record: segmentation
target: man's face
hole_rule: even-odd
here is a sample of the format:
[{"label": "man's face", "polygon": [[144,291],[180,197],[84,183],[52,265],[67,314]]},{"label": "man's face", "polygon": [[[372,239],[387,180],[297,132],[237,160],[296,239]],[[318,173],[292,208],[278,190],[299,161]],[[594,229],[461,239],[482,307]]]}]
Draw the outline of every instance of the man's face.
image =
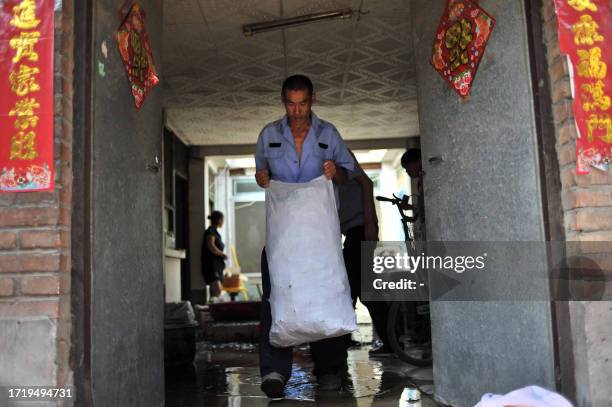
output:
[{"label": "man's face", "polygon": [[307,90],[287,90],[283,98],[284,106],[285,104],[286,113],[291,123],[302,124],[306,122],[310,119],[311,107],[315,100],[316,100],[314,95],[310,96]]},{"label": "man's face", "polygon": [[412,178],[417,178],[421,176],[421,163],[417,161],[411,161],[406,164],[405,169],[408,175]]}]

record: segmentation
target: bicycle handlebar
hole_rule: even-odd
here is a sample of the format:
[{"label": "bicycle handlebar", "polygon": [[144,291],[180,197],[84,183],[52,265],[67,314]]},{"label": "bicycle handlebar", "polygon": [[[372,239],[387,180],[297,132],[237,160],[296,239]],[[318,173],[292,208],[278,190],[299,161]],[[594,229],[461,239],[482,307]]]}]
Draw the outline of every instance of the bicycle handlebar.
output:
[{"label": "bicycle handlebar", "polygon": [[382,196],[376,196],[376,200],[381,201],[390,202],[394,203],[399,200],[397,198],[393,199]]},{"label": "bicycle handlebar", "polygon": [[[405,195],[406,202],[402,199],[393,194],[393,198],[390,198],[382,196],[376,196],[376,200],[384,202],[390,202],[397,207],[401,217],[403,223],[415,223],[419,216],[416,206],[407,203],[407,198]],[[403,203],[407,206],[407,210],[412,210],[414,216],[407,216],[402,208]]]}]

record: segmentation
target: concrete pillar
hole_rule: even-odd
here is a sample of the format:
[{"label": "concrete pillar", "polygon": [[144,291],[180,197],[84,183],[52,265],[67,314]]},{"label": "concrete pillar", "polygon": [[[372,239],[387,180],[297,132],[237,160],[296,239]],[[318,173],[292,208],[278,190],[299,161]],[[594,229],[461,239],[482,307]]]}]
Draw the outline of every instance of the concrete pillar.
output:
[{"label": "concrete pillar", "polygon": [[207,195],[206,180],[206,168],[205,161],[200,158],[190,158],[189,165],[189,201],[188,205],[189,217],[189,246],[188,251],[189,267],[191,275],[191,299],[192,303],[201,303],[205,302],[205,286],[201,271],[201,251],[204,231],[207,226],[206,211],[206,199]]},{"label": "concrete pillar", "polygon": [[[525,10],[523,1],[483,0],[478,3],[497,19],[496,24],[475,81],[469,101],[462,101],[430,65],[433,41],[446,0],[412,0],[411,5],[417,74],[419,115],[424,168],[427,173],[424,179],[428,239],[434,241],[544,241],[544,236],[537,145]],[[550,303],[545,301],[519,302],[438,302],[432,302],[431,310],[434,347],[434,377],[436,394],[441,401],[454,406],[473,406],[485,392],[504,393],[532,383],[555,390],[554,352]],[[547,279],[546,268],[534,266],[540,278]],[[513,259],[504,259],[508,266],[508,279],[512,277]],[[431,166],[429,157],[440,156],[444,159]]]}]

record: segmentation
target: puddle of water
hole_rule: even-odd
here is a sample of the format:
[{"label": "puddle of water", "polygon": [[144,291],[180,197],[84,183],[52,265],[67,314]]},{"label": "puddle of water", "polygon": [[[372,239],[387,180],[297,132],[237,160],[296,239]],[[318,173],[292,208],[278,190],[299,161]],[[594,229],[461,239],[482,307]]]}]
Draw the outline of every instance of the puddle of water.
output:
[{"label": "puddle of water", "polygon": [[[415,368],[396,359],[368,359],[368,348],[364,347],[349,351],[349,377],[341,391],[333,392],[318,392],[315,379],[311,372],[313,366],[308,355],[307,346],[295,350],[293,373],[286,387],[286,399],[281,402],[270,403],[260,389],[257,347],[251,344],[228,343],[220,345],[198,344],[198,352],[194,366],[181,371],[167,372],[166,383],[166,406],[228,406],[232,407],[253,406],[265,406],[278,407],[294,405],[343,406],[397,406],[401,393],[405,386],[415,383],[428,386],[426,393],[432,392],[431,369]],[[423,401],[422,407],[436,406],[430,402]]]}]

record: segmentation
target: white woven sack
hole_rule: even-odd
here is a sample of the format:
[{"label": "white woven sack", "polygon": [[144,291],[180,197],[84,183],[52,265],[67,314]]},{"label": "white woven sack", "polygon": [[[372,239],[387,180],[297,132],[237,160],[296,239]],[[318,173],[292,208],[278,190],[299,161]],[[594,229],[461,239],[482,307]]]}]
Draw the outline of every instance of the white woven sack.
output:
[{"label": "white woven sack", "polygon": [[332,182],[322,176],[306,183],[285,183],[272,180],[266,191],[266,217],[267,222],[266,249],[271,287],[270,299],[272,322],[269,338],[272,345],[279,347],[292,346],[346,334],[358,329],[350,295],[350,288],[342,254],[340,227]]}]

